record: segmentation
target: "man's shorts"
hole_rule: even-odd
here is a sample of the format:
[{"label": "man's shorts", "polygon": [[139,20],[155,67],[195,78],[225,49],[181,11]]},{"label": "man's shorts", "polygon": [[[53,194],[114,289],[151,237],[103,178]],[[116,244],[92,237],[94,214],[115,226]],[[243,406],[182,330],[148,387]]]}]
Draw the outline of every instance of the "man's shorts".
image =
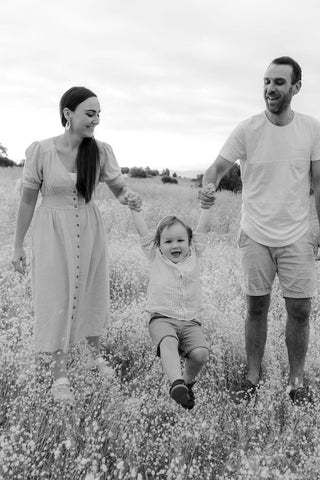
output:
[{"label": "man's shorts", "polygon": [[188,321],[180,320],[168,317],[164,317],[157,314],[154,314],[151,318],[149,325],[149,332],[152,339],[157,348],[157,354],[160,358],[160,344],[165,337],[172,337],[176,339],[178,343],[178,348],[179,354],[183,357],[188,357],[188,355],[193,349],[201,347],[209,350],[209,346],[205,338],[201,328],[201,324],[195,320]]},{"label": "man's shorts", "polygon": [[240,259],[242,271],[244,276],[245,290],[248,295],[253,296],[262,296],[270,293],[276,274],[278,275],[283,297],[292,298],[309,298],[315,295],[316,287],[316,279],[315,262],[313,252],[313,243],[311,231],[307,232],[295,242],[289,245],[281,247],[269,247],[258,243],[253,240],[241,229],[238,241],[240,252]]}]

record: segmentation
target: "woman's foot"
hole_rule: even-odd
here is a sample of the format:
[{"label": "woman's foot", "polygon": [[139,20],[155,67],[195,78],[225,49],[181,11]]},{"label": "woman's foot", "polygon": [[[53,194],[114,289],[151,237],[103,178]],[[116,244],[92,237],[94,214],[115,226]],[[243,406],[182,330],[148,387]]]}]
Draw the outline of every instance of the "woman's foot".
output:
[{"label": "woman's foot", "polygon": [[74,396],[70,388],[70,383],[67,377],[63,377],[58,379],[53,383],[51,390],[51,393],[54,401],[60,403],[64,403],[73,404],[74,402]]}]

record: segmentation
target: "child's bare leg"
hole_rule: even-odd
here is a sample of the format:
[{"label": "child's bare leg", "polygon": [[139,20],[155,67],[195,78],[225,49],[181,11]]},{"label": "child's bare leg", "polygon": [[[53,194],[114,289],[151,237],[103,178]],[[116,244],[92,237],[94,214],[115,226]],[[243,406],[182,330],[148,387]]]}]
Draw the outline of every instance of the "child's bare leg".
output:
[{"label": "child's bare leg", "polygon": [[169,378],[171,383],[178,379],[182,379],[182,374],[181,369],[180,358],[178,350],[178,343],[177,339],[173,337],[167,336],[161,341],[160,346],[160,355],[162,364],[165,372]]},{"label": "child's bare leg", "polygon": [[190,384],[196,377],[206,363],[208,359],[208,349],[203,347],[197,347],[191,351],[186,359],[184,373],[183,378],[186,384]]},{"label": "child's bare leg", "polygon": [[63,350],[58,350],[52,354],[54,366],[54,374],[55,380],[57,380],[61,378],[68,377],[66,364],[67,360],[67,354],[62,351]]}]

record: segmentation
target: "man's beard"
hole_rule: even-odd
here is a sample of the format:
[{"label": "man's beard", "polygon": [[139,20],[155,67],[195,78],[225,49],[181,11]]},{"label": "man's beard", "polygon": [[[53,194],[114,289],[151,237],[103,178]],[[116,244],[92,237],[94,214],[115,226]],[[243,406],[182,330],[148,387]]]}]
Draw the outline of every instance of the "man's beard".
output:
[{"label": "man's beard", "polygon": [[270,100],[266,95],[265,98],[266,106],[269,112],[279,115],[285,111],[287,109],[291,102],[292,96],[292,88],[290,88],[289,92],[284,95],[277,100],[275,100],[270,106]]}]

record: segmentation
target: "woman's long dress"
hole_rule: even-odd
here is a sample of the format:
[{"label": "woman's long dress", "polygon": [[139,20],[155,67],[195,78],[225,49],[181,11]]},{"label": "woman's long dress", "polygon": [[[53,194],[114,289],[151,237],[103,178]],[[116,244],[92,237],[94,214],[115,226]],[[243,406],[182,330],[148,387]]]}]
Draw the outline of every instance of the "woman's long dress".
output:
[{"label": "woman's long dress", "polygon": [[[27,149],[23,177],[23,187],[42,190],[42,201],[36,212],[33,233],[32,284],[33,302],[35,317],[35,348],[37,352],[53,352],[59,350],[66,352],[71,344],[75,343],[84,337],[101,335],[109,314],[108,257],[105,230],[100,212],[93,200],[86,204],[84,198],[78,194],[76,187],[76,178],[69,173],[58,156],[53,138],[34,143]],[[106,182],[109,186],[125,184],[111,147],[105,143],[97,142],[100,154],[100,173],[97,181]]]}]

